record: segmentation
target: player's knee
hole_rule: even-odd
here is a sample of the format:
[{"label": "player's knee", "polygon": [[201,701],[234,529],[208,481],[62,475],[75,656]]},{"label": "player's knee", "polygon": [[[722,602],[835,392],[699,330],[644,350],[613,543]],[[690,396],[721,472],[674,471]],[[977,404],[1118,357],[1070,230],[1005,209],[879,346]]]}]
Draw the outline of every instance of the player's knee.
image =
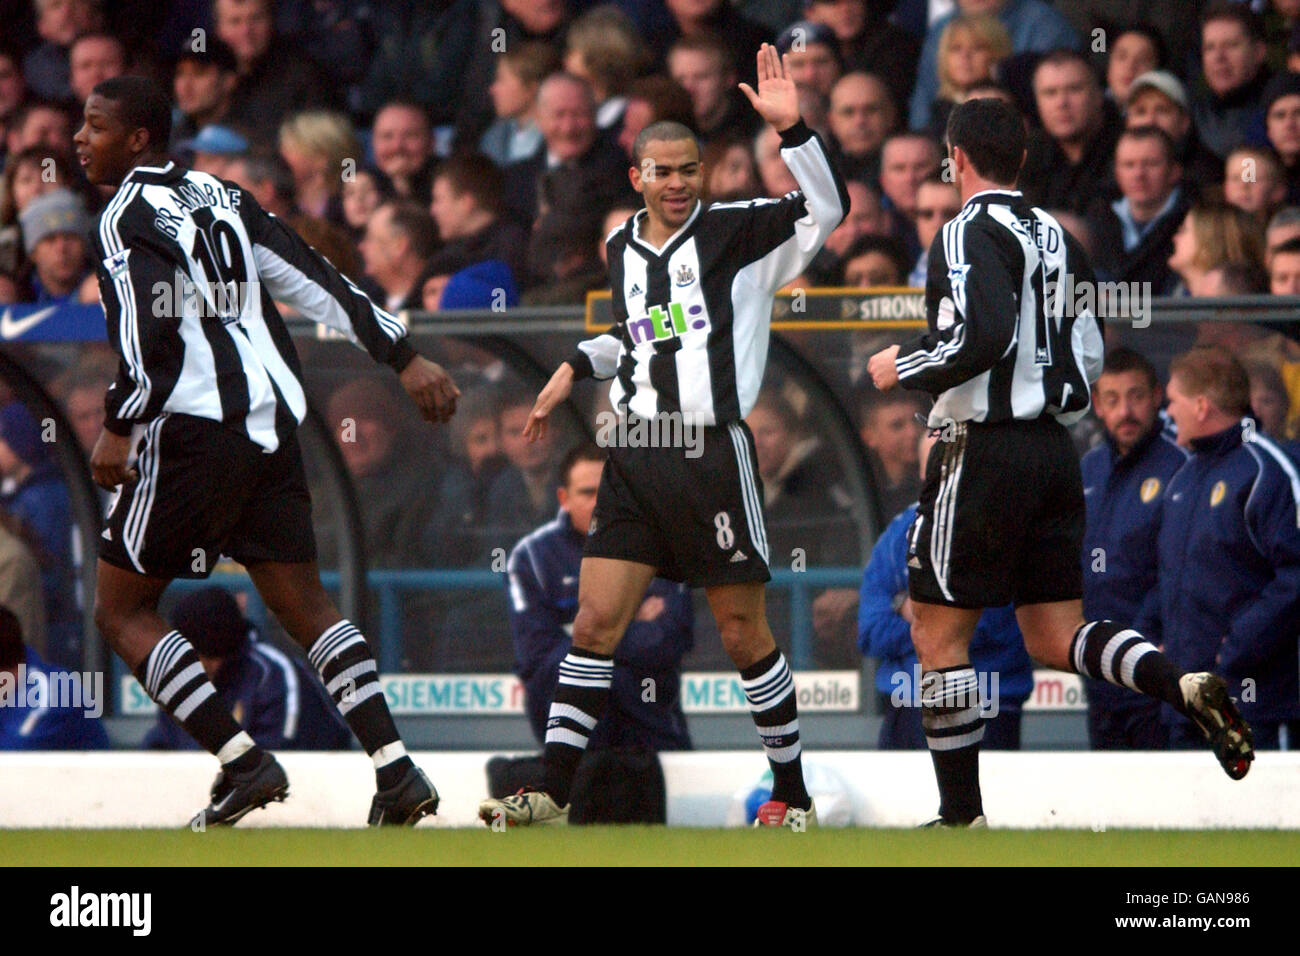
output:
[{"label": "player's knee", "polygon": [[608,654],[612,652],[618,641],[618,620],[609,610],[594,604],[582,604],[574,621],[572,634],[573,646],[580,649]]}]

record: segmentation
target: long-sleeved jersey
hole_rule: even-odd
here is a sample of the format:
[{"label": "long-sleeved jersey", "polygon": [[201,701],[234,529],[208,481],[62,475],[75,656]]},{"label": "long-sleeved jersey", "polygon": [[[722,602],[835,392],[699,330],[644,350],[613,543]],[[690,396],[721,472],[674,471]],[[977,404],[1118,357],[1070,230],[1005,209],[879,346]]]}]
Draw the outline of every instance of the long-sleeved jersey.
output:
[{"label": "long-sleeved jersey", "polygon": [[398,319],[378,307],[298,236],[237,185],[200,172],[184,170],[169,162],[165,167],[135,167],[100,216],[94,237],[101,302],[105,312],[108,340],[120,358],[118,376],[106,395],[106,430],[122,435],[168,411],[216,420],[241,431],[267,451],[274,451],[301,421],[307,409],[298,357],[274,301],[290,304],[303,315],[339,331],[379,360],[401,371],[415,354]]},{"label": "long-sleeved jersey", "polygon": [[781,156],[801,188],[780,198],[696,206],[689,218],[661,249],[653,247],[640,235],[644,209],[611,233],[606,239],[615,325],[612,331],[581,343],[570,360],[576,377],[614,378],[609,399],[616,409],[647,419],[663,413],[683,412],[699,425],[722,425],[746,417],[757,397],[767,357],[774,294],[804,269],[848,211],[847,187],[820,140],[802,121],[782,133]]},{"label": "long-sleeved jersey", "polygon": [[930,392],[936,399],[928,420],[931,428],[942,428],[946,422],[996,422],[1053,415],[1063,424],[1073,424],[1089,410],[1091,385],[1100,374],[1103,356],[1101,324],[1096,315],[1096,284],[1085,253],[1052,216],[1026,202],[1019,191],[987,190],[970,197],[959,214],[942,228],[930,247],[926,287],[928,333],[901,345],[895,363],[901,386]]}]

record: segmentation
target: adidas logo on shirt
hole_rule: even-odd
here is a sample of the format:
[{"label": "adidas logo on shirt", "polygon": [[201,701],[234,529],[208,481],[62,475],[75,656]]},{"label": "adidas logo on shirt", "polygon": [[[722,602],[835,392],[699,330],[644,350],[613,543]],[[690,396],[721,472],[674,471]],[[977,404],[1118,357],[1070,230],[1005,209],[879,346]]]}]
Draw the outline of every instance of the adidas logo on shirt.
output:
[{"label": "adidas logo on shirt", "polygon": [[748,560],[747,556],[741,551],[736,551],[730,559],[730,563],[736,563]]}]

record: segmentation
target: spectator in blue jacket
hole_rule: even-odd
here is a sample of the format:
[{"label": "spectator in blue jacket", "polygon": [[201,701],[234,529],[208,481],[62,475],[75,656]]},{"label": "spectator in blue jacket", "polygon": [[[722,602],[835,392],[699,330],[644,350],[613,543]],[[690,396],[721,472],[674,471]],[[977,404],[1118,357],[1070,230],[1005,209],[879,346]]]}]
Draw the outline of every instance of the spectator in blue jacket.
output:
[{"label": "spectator in blue jacket", "polygon": [[[1159,618],[1156,627],[1139,626],[1179,670],[1220,673],[1253,728],[1256,748],[1288,749],[1300,736],[1300,470],[1275,442],[1264,435],[1249,416],[1249,384],[1245,370],[1232,354],[1214,347],[1196,347],[1171,362],[1168,411],[1177,428],[1179,444],[1191,451],[1191,457],[1172,479],[1164,493],[1158,551]],[[1170,707],[1163,708],[1172,747],[1203,747],[1203,734]]]},{"label": "spectator in blue jacket", "polygon": [[[578,610],[578,581],[584,541],[590,527],[605,457],[604,450],[588,442],[569,451],[561,463],[557,497],[560,505],[556,518],[520,540],[508,557],[509,617],[516,657],[516,670],[524,685],[526,709],[537,742],[544,743],[548,714],[558,680],[559,665],[570,649],[572,625]],[[613,682],[607,710],[592,735],[587,750],[621,748],[651,751],[690,749],[691,744],[680,700],[681,661],[694,645],[691,593],[683,586],[655,578],[615,654]]]},{"label": "spectator in blue jacket", "polygon": [[[78,676],[48,664],[31,648],[25,646],[18,618],[6,607],[0,606],[0,751],[33,751],[101,749],[108,747],[108,739],[99,718],[104,700],[95,698],[104,688],[87,686]],[[65,693],[75,694],[73,699],[53,699]],[[81,683],[80,689],[74,688],[74,682]]]},{"label": "spectator in blue jacket", "polygon": [[[215,585],[190,593],[180,600],[171,614],[171,624],[191,642],[221,701],[260,747],[277,750],[350,750],[352,737],[311,668],[267,643],[253,639],[253,627],[243,616],[231,593]],[[160,711],[156,722],[145,735],[143,746],[148,749],[171,750],[197,750],[197,745],[168,713]]]},{"label": "spectator in blue jacket", "polygon": [[[1093,407],[1104,427],[1104,440],[1085,455],[1081,463],[1087,514],[1082,555],[1085,619],[1139,620],[1145,600],[1155,606],[1161,494],[1188,456],[1165,431],[1158,412],[1164,396],[1154,367],[1143,355],[1123,347],[1109,351],[1093,393]],[[1161,702],[1105,681],[1087,679],[1089,741],[1093,749],[1166,749],[1168,733],[1160,718]]]},{"label": "spectator in blue jacket", "polygon": [[[876,542],[861,583],[858,623],[858,645],[863,654],[878,659],[875,682],[884,718],[878,743],[880,750],[926,749],[919,697],[920,666],[910,635],[912,613],[907,584],[907,536],[918,510],[915,501],[892,520]],[[982,612],[971,643],[972,660],[977,673],[986,722],[982,749],[1019,749],[1022,706],[1033,690],[1033,668],[1011,605]],[[929,452],[939,437],[936,431],[922,436],[919,447],[923,481]]]}]

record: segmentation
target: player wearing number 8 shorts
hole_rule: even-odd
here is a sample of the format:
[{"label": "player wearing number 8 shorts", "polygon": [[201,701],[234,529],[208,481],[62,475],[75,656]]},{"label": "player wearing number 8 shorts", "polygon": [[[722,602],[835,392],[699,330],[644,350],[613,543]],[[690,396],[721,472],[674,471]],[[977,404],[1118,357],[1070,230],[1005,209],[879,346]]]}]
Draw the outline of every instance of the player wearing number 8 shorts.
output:
[{"label": "player wearing number 8 shorts", "polygon": [[616,325],[612,332],[584,342],[542,390],[524,431],[533,441],[544,433],[551,410],[566,399],[576,378],[613,378],[610,396],[620,427],[597,432],[609,449],[580,573],[578,609],[570,654],[562,661],[546,733],[544,787],[480,805],[480,816],[488,825],[564,822],[573,774],[608,699],[615,650],[655,574],[704,588],[725,648],[740,671],[748,702],[774,775],[772,799],[759,810],[758,823],[800,829],[816,821],[801,770],[798,719],[792,675],[767,626],[763,586],[771,577],[753,437],[742,420],[755,404],[765,365],[774,292],[803,270],[848,210],[845,186],[818,137],[800,120],[796,89],[775,49],[765,44],[758,54],[758,91],[741,85],[753,106],[781,134],[783,159],[801,188],[781,199],[702,205],[697,198],[703,178],[698,142],[687,128],[672,122],[651,123],[636,139],[630,177],[646,206],[606,239]]}]

